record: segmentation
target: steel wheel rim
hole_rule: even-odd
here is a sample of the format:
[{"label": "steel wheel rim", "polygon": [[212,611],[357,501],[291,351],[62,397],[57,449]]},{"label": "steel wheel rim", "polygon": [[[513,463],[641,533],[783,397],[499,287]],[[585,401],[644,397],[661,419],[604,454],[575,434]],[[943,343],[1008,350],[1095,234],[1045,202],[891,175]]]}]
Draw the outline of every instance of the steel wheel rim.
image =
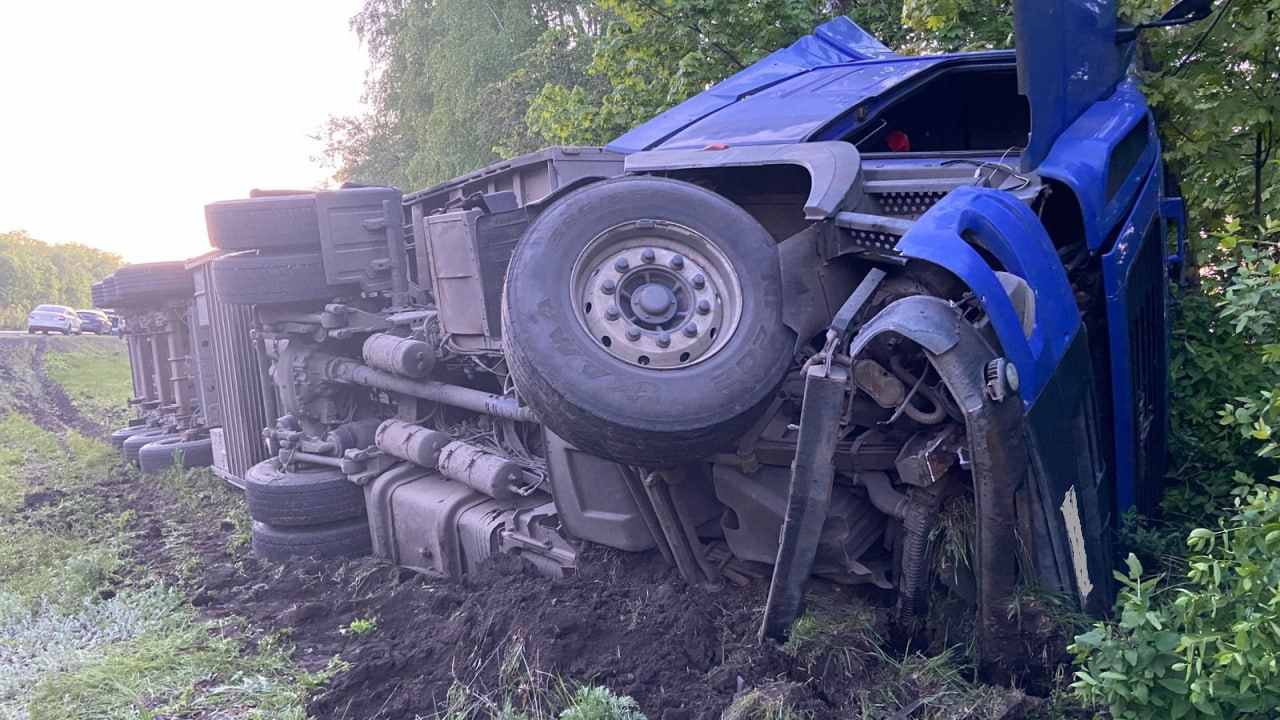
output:
[{"label": "steel wheel rim", "polygon": [[729,341],[740,323],[742,312],[741,283],[727,256],[706,236],[681,224],[652,220],[637,220],[609,228],[587,243],[571,269],[570,293],[575,316],[597,346],[628,364],[654,370],[669,370],[694,365],[715,356]]}]

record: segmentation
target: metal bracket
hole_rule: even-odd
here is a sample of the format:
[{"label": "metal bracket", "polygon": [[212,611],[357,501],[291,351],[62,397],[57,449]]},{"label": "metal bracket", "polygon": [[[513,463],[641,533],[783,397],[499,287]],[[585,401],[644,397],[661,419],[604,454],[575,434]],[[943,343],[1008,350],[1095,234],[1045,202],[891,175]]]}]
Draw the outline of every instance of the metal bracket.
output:
[{"label": "metal bracket", "polygon": [[828,370],[820,366],[811,366],[807,372],[795,458],[792,465],[786,512],[766,606],[758,638],[785,639],[793,622],[803,613],[805,583],[812,572],[822,530],[831,502],[835,468],[834,458],[849,377],[845,367],[833,366]]}]

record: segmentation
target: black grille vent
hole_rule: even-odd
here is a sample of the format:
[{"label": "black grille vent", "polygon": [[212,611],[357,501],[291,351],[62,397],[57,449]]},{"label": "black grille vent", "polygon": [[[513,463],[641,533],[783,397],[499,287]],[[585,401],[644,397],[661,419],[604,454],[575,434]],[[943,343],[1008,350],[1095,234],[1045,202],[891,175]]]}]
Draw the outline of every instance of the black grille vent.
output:
[{"label": "black grille vent", "polygon": [[1166,467],[1168,408],[1168,361],[1166,327],[1166,289],[1161,237],[1161,224],[1156,220],[1148,232],[1130,275],[1127,300],[1131,356],[1130,374],[1133,397],[1134,456],[1136,464],[1134,474],[1135,503],[1140,511],[1151,512],[1159,501]]},{"label": "black grille vent", "polygon": [[919,216],[928,210],[946,195],[947,191],[893,191],[881,193],[873,193],[873,197],[880,203],[881,211],[885,214],[897,216]]}]

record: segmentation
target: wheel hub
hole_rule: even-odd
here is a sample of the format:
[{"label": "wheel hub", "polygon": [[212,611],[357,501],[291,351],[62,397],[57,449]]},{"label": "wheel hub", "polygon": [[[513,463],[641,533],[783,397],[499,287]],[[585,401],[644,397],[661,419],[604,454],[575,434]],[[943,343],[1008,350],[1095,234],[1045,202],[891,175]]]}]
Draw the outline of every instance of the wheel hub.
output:
[{"label": "wheel hub", "polygon": [[590,241],[573,266],[571,290],[576,314],[597,345],[625,362],[658,370],[676,368],[702,361],[720,351],[735,330],[741,315],[741,293],[739,279],[723,253],[705,236],[679,224],[656,221],[637,221],[613,227]]}]

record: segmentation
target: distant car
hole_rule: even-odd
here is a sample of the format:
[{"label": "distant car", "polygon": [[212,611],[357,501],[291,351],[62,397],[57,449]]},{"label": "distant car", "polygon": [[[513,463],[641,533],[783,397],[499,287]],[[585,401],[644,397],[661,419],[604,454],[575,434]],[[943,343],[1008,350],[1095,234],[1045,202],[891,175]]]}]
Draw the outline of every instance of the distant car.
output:
[{"label": "distant car", "polygon": [[113,330],[113,324],[108,316],[103,312],[96,310],[77,310],[76,314],[81,320],[81,330],[84,332],[89,332],[100,335],[111,334]]},{"label": "distant car", "polygon": [[44,304],[38,306],[29,314],[27,326],[27,333],[41,332],[46,334],[50,332],[59,332],[65,335],[81,333],[82,322],[80,318],[72,308],[60,305]]}]

